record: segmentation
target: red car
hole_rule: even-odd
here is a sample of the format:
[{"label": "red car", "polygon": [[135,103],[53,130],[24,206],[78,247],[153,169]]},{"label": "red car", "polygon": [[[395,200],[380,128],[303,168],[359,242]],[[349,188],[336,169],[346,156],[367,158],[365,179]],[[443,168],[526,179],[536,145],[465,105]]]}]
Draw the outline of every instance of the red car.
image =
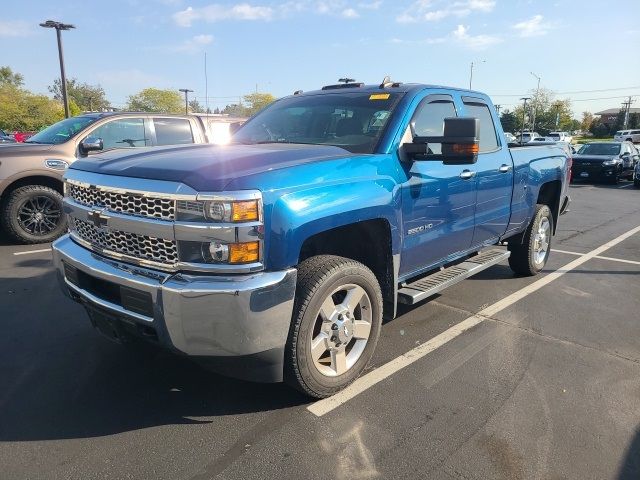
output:
[{"label": "red car", "polygon": [[16,142],[21,143],[23,142],[38,132],[17,132],[17,131],[13,133],[14,139],[15,137]]}]

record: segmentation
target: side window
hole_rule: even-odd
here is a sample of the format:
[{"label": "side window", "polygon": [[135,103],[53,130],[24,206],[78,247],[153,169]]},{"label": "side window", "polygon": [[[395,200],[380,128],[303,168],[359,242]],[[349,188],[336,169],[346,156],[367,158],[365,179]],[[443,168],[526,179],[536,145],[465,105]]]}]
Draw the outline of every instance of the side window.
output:
[{"label": "side window", "polygon": [[159,146],[165,145],[188,144],[194,143],[192,130],[189,120],[181,118],[153,118],[155,128],[157,144]]},{"label": "side window", "polygon": [[[442,136],[444,132],[444,119],[450,117],[456,117],[457,115],[454,104],[452,100],[429,100],[427,97],[418,107],[411,122],[414,136]],[[429,148],[433,154],[441,154],[441,144],[430,143]]]},{"label": "side window", "polygon": [[468,116],[477,118],[479,119],[480,129],[479,153],[496,150],[498,146],[497,136],[489,106],[483,103],[469,103],[465,102],[465,106],[467,111]]},{"label": "side window", "polygon": [[89,135],[103,139],[104,150],[119,148],[127,148],[142,147],[150,145],[150,140],[147,138],[144,119],[140,118],[124,118],[111,121],[102,125],[91,132]]}]

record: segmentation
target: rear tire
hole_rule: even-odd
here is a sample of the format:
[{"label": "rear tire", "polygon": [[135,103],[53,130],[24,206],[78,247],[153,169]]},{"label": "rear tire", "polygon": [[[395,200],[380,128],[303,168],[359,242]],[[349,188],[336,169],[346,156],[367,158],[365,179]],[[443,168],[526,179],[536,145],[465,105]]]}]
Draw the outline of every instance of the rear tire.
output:
[{"label": "rear tire", "polygon": [[640,188],[640,180],[636,179],[634,181],[634,187],[636,188]]},{"label": "rear tire", "polygon": [[0,220],[2,228],[12,239],[20,243],[29,244],[51,242],[63,234],[66,230],[66,220],[62,211],[62,195],[52,188],[41,185],[26,185],[9,192],[2,203]]},{"label": "rear tire", "polygon": [[508,244],[508,249],[511,253],[509,260],[509,264],[512,270],[517,274],[525,276],[533,276],[539,273],[544,267],[547,261],[551,247],[551,241],[553,229],[553,217],[548,206],[537,204],[534,217],[524,233],[521,242],[515,239]]},{"label": "rear tire", "polygon": [[371,270],[361,263],[343,257],[328,255],[319,255],[303,261],[299,266],[292,322],[285,352],[284,379],[287,384],[311,397],[324,398],[333,395],[353,382],[363,371],[371,358],[379,337],[382,321],[382,296],[379,284]]}]

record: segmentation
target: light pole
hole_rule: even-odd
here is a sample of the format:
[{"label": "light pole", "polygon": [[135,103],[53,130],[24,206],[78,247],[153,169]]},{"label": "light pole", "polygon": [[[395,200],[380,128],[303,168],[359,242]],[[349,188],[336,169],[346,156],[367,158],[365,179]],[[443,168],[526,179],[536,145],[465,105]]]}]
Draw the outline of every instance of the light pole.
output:
[{"label": "light pole", "polygon": [[193,92],[193,90],[187,89],[179,89],[179,91],[184,93],[185,99],[185,113],[188,114],[188,93]]},{"label": "light pole", "polygon": [[520,137],[520,143],[522,146],[523,142],[523,134],[525,126],[526,110],[526,105],[528,100],[530,100],[530,97],[524,97],[519,100],[523,100],[523,110],[522,125]]},{"label": "light pole", "polygon": [[482,61],[476,62],[472,61],[470,64],[470,70],[469,89],[473,88],[472,87],[473,74],[474,66],[478,63],[483,63],[487,62],[484,60],[480,60]]},{"label": "light pole", "polygon": [[[537,78],[536,98],[536,102],[540,101],[539,96],[540,80],[542,79],[538,75],[533,72],[530,72],[533,77]],[[535,130],[535,126],[537,110],[537,103],[534,106],[533,112],[532,127],[531,131],[534,132]]]},{"label": "light pole", "polygon": [[61,84],[63,101],[65,113],[65,117],[69,119],[69,108],[67,94],[67,87],[64,63],[63,51],[61,35],[61,30],[69,30],[76,27],[74,25],[57,22],[52,20],[48,20],[43,23],[38,24],[42,27],[47,28],[53,28],[56,30],[59,59],[61,74]]}]

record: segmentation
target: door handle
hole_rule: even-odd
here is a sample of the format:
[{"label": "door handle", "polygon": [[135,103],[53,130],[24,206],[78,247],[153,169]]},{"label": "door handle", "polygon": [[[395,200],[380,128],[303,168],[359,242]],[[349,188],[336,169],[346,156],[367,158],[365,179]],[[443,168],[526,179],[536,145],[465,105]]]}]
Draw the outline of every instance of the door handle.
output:
[{"label": "door handle", "polygon": [[475,173],[477,172],[466,169],[459,174],[460,178],[467,180],[472,178],[477,174]]},{"label": "door handle", "polygon": [[511,166],[509,165],[503,164],[499,167],[498,171],[502,173],[506,173],[510,171],[511,170]]}]

